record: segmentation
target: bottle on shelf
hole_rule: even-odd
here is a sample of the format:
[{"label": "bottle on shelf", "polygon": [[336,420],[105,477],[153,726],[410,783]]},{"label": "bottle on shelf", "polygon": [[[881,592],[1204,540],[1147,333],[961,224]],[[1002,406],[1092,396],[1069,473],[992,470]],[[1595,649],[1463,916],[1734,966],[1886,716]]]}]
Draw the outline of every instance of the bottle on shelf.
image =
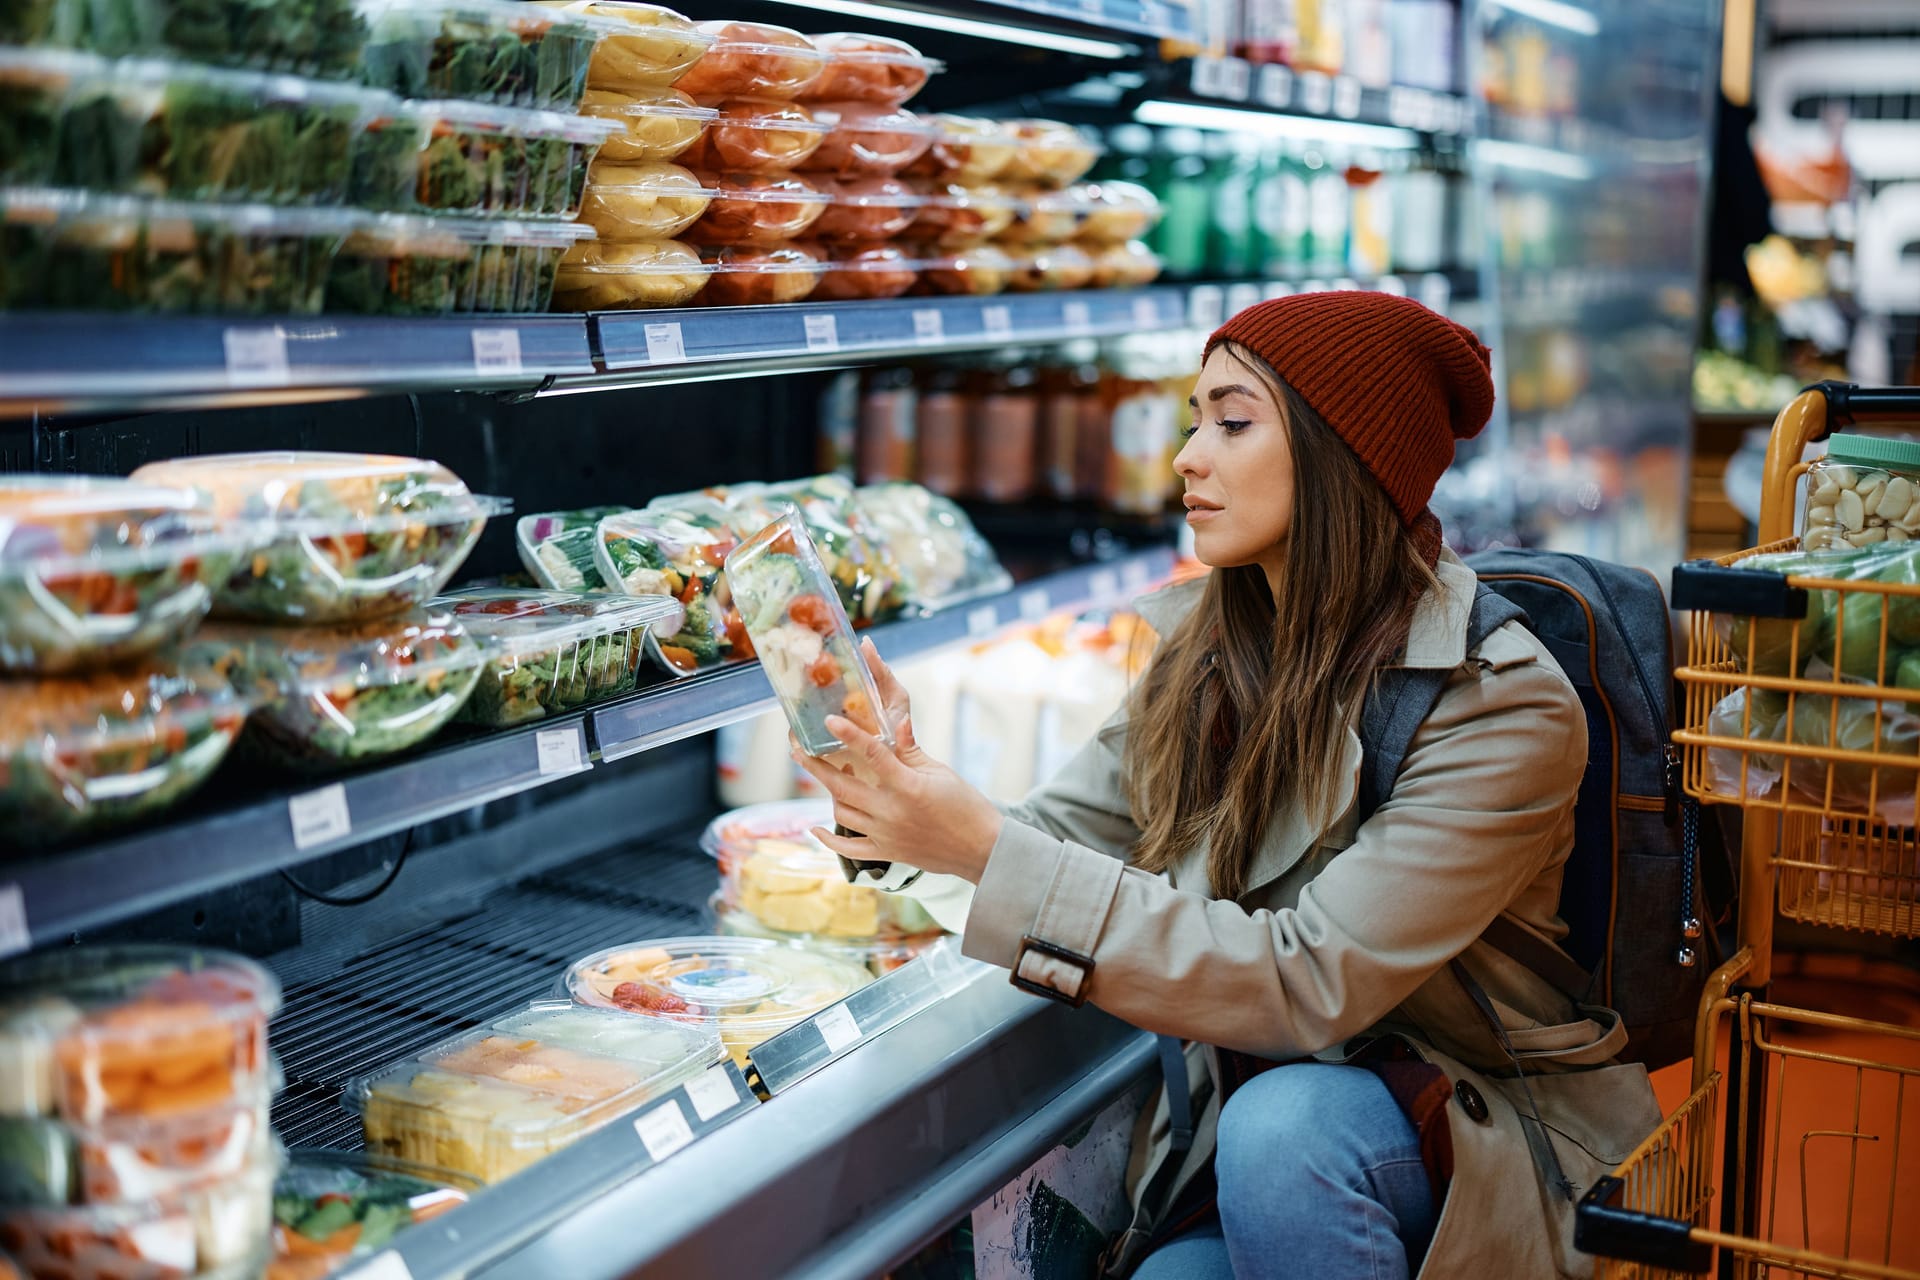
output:
[{"label": "bottle on shelf", "polygon": [[1097,362],[1098,344],[1085,341],[1065,345],[1056,359],[1041,370],[1040,470],[1041,492],[1058,501],[1071,501],[1078,495],[1078,457],[1082,422],[1088,418],[1088,401],[1097,403],[1100,374]]},{"label": "bottle on shelf", "polygon": [[973,383],[972,409],[973,437],[973,494],[983,501],[1005,503],[1024,501],[1036,492],[1040,404],[1039,372],[1027,357],[1017,355],[976,372]]},{"label": "bottle on shelf", "polygon": [[1193,129],[1171,129],[1160,133],[1152,186],[1160,195],[1165,213],[1151,244],[1163,259],[1165,275],[1171,279],[1193,279],[1205,270],[1207,237],[1213,193],[1203,134]]},{"label": "bottle on shelf", "polygon": [[1323,275],[1338,275],[1346,270],[1350,234],[1351,194],[1347,183],[1345,156],[1330,149],[1310,149],[1304,158],[1308,171],[1309,221],[1310,231],[1307,270]]},{"label": "bottle on shelf", "polygon": [[1208,274],[1216,278],[1241,278],[1256,274],[1260,268],[1252,213],[1260,168],[1260,140],[1242,135],[1212,134],[1208,166],[1216,173],[1207,240]]},{"label": "bottle on shelf", "polygon": [[912,369],[905,366],[883,366],[868,371],[859,403],[857,473],[860,484],[913,479],[916,473],[915,462],[918,394]]},{"label": "bottle on shelf", "polygon": [[955,498],[970,495],[971,459],[968,398],[965,389],[965,372],[957,366],[936,364],[924,367],[919,373],[916,409],[916,436],[919,482],[936,493]]}]

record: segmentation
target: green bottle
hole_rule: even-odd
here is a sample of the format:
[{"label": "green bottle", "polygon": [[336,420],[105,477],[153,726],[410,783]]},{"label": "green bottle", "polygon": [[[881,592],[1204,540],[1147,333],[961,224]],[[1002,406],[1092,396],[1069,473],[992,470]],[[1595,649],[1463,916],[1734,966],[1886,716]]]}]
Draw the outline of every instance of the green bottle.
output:
[{"label": "green bottle", "polygon": [[1204,273],[1213,188],[1204,151],[1204,139],[1198,130],[1174,129],[1163,132],[1156,160],[1160,178],[1152,184],[1162,197],[1165,215],[1156,232],[1154,247],[1163,259],[1166,276],[1175,279],[1192,279]]},{"label": "green bottle", "polygon": [[1259,167],[1259,141],[1240,135],[1215,135],[1214,155],[1209,167],[1217,173],[1208,238],[1208,274],[1217,279],[1247,278],[1258,273],[1259,263],[1256,252],[1253,210]]}]

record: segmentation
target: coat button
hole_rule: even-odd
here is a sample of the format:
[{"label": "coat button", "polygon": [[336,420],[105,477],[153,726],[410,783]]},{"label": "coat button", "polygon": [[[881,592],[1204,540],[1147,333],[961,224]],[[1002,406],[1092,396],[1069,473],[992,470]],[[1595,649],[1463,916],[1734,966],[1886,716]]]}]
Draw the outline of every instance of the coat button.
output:
[{"label": "coat button", "polygon": [[1469,1081],[1461,1080],[1456,1083],[1454,1092],[1462,1108],[1469,1117],[1477,1123],[1486,1123],[1489,1118],[1489,1111],[1485,1100],[1477,1089]]}]

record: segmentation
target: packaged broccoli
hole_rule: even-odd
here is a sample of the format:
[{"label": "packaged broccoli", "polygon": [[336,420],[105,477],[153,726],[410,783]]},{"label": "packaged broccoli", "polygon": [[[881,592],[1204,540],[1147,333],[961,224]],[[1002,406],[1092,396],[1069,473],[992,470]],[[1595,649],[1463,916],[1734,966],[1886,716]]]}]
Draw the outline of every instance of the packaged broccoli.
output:
[{"label": "packaged broccoli", "polygon": [[649,630],[647,648],[663,669],[679,676],[751,654],[720,570],[737,541],[722,508],[710,502],[618,514],[601,520],[594,549],[601,578],[615,589],[636,595],[667,596],[680,602],[685,612],[679,631],[665,636]]},{"label": "packaged broccoli", "polygon": [[554,591],[585,592],[608,590],[606,580],[601,577],[594,550],[601,519],[632,510],[621,506],[606,506],[522,516],[516,523],[516,546],[523,566],[543,586]]}]

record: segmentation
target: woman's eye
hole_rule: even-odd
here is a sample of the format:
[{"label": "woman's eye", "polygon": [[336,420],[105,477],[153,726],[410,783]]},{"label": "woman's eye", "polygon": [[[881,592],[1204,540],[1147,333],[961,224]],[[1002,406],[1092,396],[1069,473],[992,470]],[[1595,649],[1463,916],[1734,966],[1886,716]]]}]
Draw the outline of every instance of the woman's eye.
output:
[{"label": "woman's eye", "polygon": [[1197,434],[1200,428],[1199,423],[1194,423],[1180,429],[1179,433],[1181,440],[1189,440]]},{"label": "woman's eye", "polygon": [[1251,425],[1250,420],[1223,420],[1219,424],[1228,436],[1236,435]]}]

